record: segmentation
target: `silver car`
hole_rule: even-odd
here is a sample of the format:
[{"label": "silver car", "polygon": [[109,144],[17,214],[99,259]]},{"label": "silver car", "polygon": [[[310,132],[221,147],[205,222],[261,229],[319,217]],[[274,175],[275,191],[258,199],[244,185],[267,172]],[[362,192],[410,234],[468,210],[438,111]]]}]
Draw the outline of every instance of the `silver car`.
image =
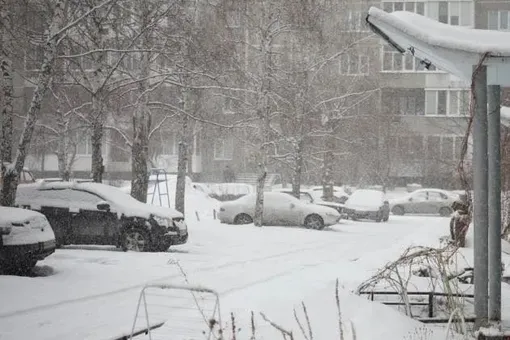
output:
[{"label": "silver car", "polygon": [[448,216],[453,212],[451,206],[453,202],[459,198],[458,194],[444,190],[438,189],[420,189],[400,198],[389,200],[391,212],[395,215],[414,214],[438,214],[441,216]]},{"label": "silver car", "polygon": [[[264,192],[264,201],[263,224],[277,226],[304,226],[311,229],[322,229],[327,226],[336,224],[340,219],[340,213],[332,208],[304,202],[289,194],[276,192]],[[220,211],[217,216],[222,223],[237,224],[249,224],[253,222],[256,194],[249,194],[236,200],[223,203],[220,207]]]}]

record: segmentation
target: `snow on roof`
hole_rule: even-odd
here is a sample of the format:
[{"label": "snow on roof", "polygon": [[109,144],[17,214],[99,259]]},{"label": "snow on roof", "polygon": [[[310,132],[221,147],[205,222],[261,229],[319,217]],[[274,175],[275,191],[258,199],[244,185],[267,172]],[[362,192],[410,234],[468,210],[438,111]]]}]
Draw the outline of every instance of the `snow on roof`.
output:
[{"label": "snow on roof", "polygon": [[367,16],[367,20],[372,30],[402,53],[409,52],[427,64],[431,64],[464,80],[470,81],[474,64],[478,64],[483,54],[489,53],[488,57],[484,62],[487,66],[487,81],[489,85],[497,85],[510,86],[510,32],[475,29],[445,24],[414,13],[403,11],[388,13],[378,8],[371,7]]},{"label": "snow on roof", "polygon": [[371,7],[369,11],[369,16],[374,18],[391,26],[430,45],[451,49],[481,54],[488,52],[495,56],[510,56],[510,33],[499,31],[475,29],[460,26],[448,25],[415,13],[404,11],[397,11],[392,13],[388,13],[378,8]]}]

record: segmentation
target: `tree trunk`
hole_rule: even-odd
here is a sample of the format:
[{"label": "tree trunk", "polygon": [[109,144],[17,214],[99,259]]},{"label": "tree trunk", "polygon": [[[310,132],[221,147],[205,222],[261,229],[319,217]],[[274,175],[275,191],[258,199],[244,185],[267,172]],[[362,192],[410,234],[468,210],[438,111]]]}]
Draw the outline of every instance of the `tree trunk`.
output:
[{"label": "tree trunk", "polygon": [[335,146],[335,142],[333,138],[329,136],[326,136],[326,140],[325,147],[326,149],[323,158],[322,180],[323,190],[323,199],[327,201],[333,201],[333,177],[334,157],[334,153],[333,151]]},{"label": "tree trunk", "polygon": [[1,125],[1,131],[0,160],[3,162],[12,162],[12,150],[13,128],[13,79],[11,63],[9,59],[4,55],[1,61],[0,67],[2,75],[2,83],[3,107],[0,115],[0,119],[2,119]]},{"label": "tree trunk", "polygon": [[57,53],[57,46],[59,37],[57,33],[60,29],[63,23],[63,17],[65,6],[65,0],[60,0],[55,3],[53,18],[49,30],[49,38],[43,46],[44,54],[44,58],[38,78],[36,82],[36,86],[26,117],[24,128],[20,139],[16,156],[14,163],[14,169],[9,169],[6,173],[2,189],[2,200],[1,205],[8,206],[13,206],[15,202],[16,192],[18,181],[18,173],[21,173],[24,166],[25,160],[44,96],[47,90],[53,74],[53,66]]},{"label": "tree trunk", "polygon": [[299,199],[300,197],[301,179],[302,175],[303,159],[303,139],[295,143],[295,162],[293,172],[292,188],[292,192],[295,197]]},{"label": "tree trunk", "polygon": [[[188,149],[189,135],[189,119],[187,115],[183,115],[181,119],[181,130],[179,134],[178,154],[177,175],[176,185],[175,204],[175,209],[183,214],[185,213],[185,200],[186,178],[187,168],[189,153]],[[187,111],[189,103],[188,102],[188,92],[186,89],[183,93],[183,110]]]},{"label": "tree trunk", "polygon": [[254,225],[258,227],[262,227],[263,219],[264,196],[264,192],[265,182],[267,176],[267,172],[266,168],[264,164],[266,162],[261,162],[259,165],[259,175],[257,179],[256,198],[255,210],[254,215]]},{"label": "tree trunk", "polygon": [[104,129],[104,121],[103,123],[104,116],[102,99],[100,94],[94,94],[92,101],[93,110],[92,129],[91,143],[92,145],[91,166],[92,180],[97,183],[101,183],[104,171],[104,167],[102,153],[102,145]]},{"label": "tree trunk", "polygon": [[176,188],[175,205],[175,209],[183,214],[185,213],[185,197],[186,179],[187,151],[187,146],[186,142],[181,139],[178,145],[178,156],[177,177]]},{"label": "tree trunk", "polygon": [[148,140],[146,124],[143,122],[144,118],[142,118],[142,122],[134,122],[133,124],[135,129],[132,147],[132,181],[131,196],[140,201],[145,202],[147,201],[148,183],[149,176],[148,175]]}]

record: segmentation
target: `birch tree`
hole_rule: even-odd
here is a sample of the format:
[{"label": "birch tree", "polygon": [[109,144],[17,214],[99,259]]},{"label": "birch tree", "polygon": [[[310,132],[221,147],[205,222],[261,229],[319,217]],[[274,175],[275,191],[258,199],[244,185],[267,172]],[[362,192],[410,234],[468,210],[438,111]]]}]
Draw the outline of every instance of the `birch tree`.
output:
[{"label": "birch tree", "polygon": [[57,0],[51,4],[48,9],[52,14],[46,30],[44,42],[42,46],[43,58],[41,66],[37,77],[35,81],[36,86],[26,114],[25,123],[18,145],[16,154],[13,160],[13,167],[8,168],[5,174],[2,190],[2,205],[11,206],[14,204],[18,180],[18,174],[22,171],[30,143],[36,124],[44,97],[53,76],[54,68],[54,63],[58,54],[58,46],[67,32],[74,27],[78,25],[81,21],[92,13],[111,2],[113,0],[107,0],[94,7],[82,14],[75,17],[71,18],[66,22],[65,17],[66,1],[61,0]]},{"label": "birch tree", "polygon": [[[1,37],[0,46],[0,67],[1,77],[0,82],[1,86],[0,107],[0,170],[2,173],[0,177],[5,177],[5,171],[4,162],[12,162],[13,117],[13,98],[14,94],[13,79],[13,69],[9,51],[12,46],[12,33],[11,18],[12,14],[8,9],[12,4],[6,0],[0,1],[0,19],[1,23],[0,30]],[[0,204],[4,201],[1,198],[3,196],[0,192]]]}]

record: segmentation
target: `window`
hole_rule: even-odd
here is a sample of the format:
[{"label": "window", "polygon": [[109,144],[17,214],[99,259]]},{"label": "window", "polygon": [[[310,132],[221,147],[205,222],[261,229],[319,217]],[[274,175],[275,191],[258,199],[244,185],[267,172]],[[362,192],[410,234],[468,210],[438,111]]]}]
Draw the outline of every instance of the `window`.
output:
[{"label": "window", "polygon": [[422,202],[428,200],[428,192],[422,191],[423,192],[414,193],[412,196],[412,201],[415,202]]},{"label": "window", "polygon": [[429,192],[428,193],[428,199],[431,201],[442,201],[447,199],[447,196],[439,192],[435,192],[431,191]]},{"label": "window", "polygon": [[464,137],[463,136],[461,137],[455,137],[454,141],[455,145],[455,155],[454,153],[455,159],[460,160],[461,156],[463,141],[464,141]]},{"label": "window", "polygon": [[406,11],[413,12],[422,15],[426,14],[425,13],[425,9],[424,2],[404,2],[406,3],[400,2],[383,2],[383,7],[384,11],[388,12],[401,11],[405,10]]},{"label": "window", "polygon": [[469,110],[469,91],[465,90],[425,90],[426,114],[429,115],[446,115],[453,116],[466,115]]},{"label": "window", "polygon": [[369,59],[367,55],[349,54],[345,54],[340,57],[340,74],[349,75],[367,75],[369,72]]},{"label": "window", "polygon": [[235,114],[235,102],[233,98],[228,97],[224,97],[224,102],[223,113],[226,114]]},{"label": "window", "polygon": [[226,15],[227,26],[231,28],[239,28],[241,25],[241,16],[239,11],[235,10],[231,10],[227,12]]},{"label": "window", "polygon": [[439,136],[429,136],[427,139],[427,159],[431,160],[436,159],[437,159],[440,153],[441,139]]},{"label": "window", "polygon": [[454,159],[454,138],[452,137],[442,137],[441,146],[441,159],[448,161]]},{"label": "window", "polygon": [[508,10],[501,10],[497,11],[489,11],[488,14],[488,29],[491,30],[500,30],[505,31],[510,30],[510,11]]},{"label": "window", "polygon": [[83,132],[78,135],[76,149],[76,154],[79,155],[91,155],[92,153],[92,144],[91,137],[87,132]]},{"label": "window", "polygon": [[399,100],[399,114],[402,115],[417,115],[417,107],[416,98],[414,97],[400,97]]},{"label": "window", "polygon": [[366,14],[364,12],[358,11],[349,11],[344,18],[343,27],[344,30],[347,31],[355,32],[368,31],[368,27],[365,23],[365,18]]},{"label": "window", "polygon": [[383,47],[382,59],[383,57],[382,66],[382,71],[403,71],[407,72],[422,71],[436,71],[436,69],[433,65],[427,70],[422,62],[411,54],[410,53],[402,54],[391,46],[386,44]]},{"label": "window", "polygon": [[433,19],[443,23],[452,25],[469,26],[473,26],[473,2],[469,1],[430,1],[427,5],[427,16]]},{"label": "window", "polygon": [[228,138],[224,139],[220,139],[215,141],[214,144],[214,159],[217,160],[232,160],[233,158],[233,139],[231,138]]}]

